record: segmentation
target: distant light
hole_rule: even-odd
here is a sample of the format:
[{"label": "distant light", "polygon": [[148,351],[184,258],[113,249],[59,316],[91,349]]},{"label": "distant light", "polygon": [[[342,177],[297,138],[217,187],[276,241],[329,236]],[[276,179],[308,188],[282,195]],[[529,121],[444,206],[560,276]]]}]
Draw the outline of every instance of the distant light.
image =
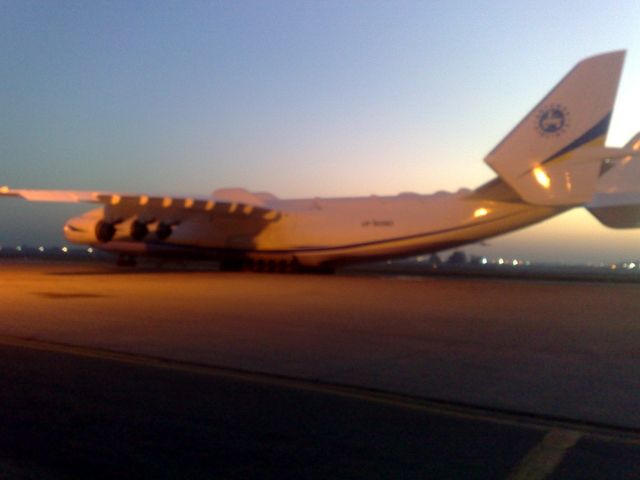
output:
[{"label": "distant light", "polygon": [[631,262],[628,267],[629,269],[633,269],[636,268],[636,264],[635,262]]},{"label": "distant light", "polygon": [[485,257],[484,256],[481,260],[481,264],[486,265],[488,263],[488,259]]},{"label": "distant light", "polygon": [[517,266],[519,263],[517,259],[515,259],[512,261],[512,265],[514,266]]},{"label": "distant light", "polygon": [[426,259],[425,258],[424,256],[419,256],[417,257],[416,258],[417,262],[422,262]]},{"label": "distant light", "polygon": [[92,247],[88,247],[90,248],[87,248],[87,252],[90,254],[94,253],[94,249]]},{"label": "distant light", "polygon": [[499,258],[498,260],[498,264],[502,265],[502,264],[506,263],[505,262],[503,258]]},{"label": "distant light", "polygon": [[113,194],[111,198],[111,203],[112,205],[116,205],[120,203],[121,199],[121,196],[117,194]]},{"label": "distant light", "polygon": [[45,248],[43,246],[39,246],[38,249],[40,252],[44,252]]},{"label": "distant light", "polygon": [[548,189],[550,188],[551,182],[550,178],[546,172],[541,167],[537,167],[533,169],[533,173],[537,182],[543,187],[543,188]]},{"label": "distant light", "polygon": [[617,266],[616,264],[611,264],[610,268],[612,269],[610,270],[616,270]]},{"label": "distant light", "polygon": [[22,246],[18,245],[17,247],[16,245],[16,250],[18,251],[22,251]]},{"label": "distant light", "polygon": [[68,251],[68,247],[64,246],[61,249],[61,250],[63,253],[67,253]]},{"label": "distant light", "polygon": [[0,187],[0,193],[8,193],[9,191],[9,187],[6,185]]},{"label": "distant light", "polygon": [[184,207],[187,208],[191,208],[193,207],[195,202],[194,199],[190,198],[188,198],[184,200]]},{"label": "distant light", "polygon": [[474,218],[479,218],[485,216],[490,212],[487,208],[481,207],[477,209],[476,209],[473,214]]}]

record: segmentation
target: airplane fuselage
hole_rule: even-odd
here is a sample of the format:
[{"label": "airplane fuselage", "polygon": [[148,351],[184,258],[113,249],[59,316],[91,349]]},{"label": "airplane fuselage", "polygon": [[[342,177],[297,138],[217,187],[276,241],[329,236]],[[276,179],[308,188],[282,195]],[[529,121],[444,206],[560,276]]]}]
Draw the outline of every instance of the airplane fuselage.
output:
[{"label": "airplane fuselage", "polygon": [[[321,267],[432,252],[484,239],[538,222],[558,213],[557,208],[531,206],[514,198],[503,201],[488,199],[469,190],[462,190],[456,193],[439,193],[428,195],[408,193],[395,196],[378,196],[347,198],[318,198],[294,200],[269,200],[264,206],[270,213],[256,213],[247,205],[225,204],[208,211],[191,212],[187,207],[179,211],[171,210],[171,218],[163,216],[163,208],[150,209],[142,215],[149,224],[149,232],[144,239],[134,240],[131,234],[133,222],[140,219],[141,213],[127,212],[127,205],[109,205],[89,213],[92,220],[116,223],[116,232],[112,241],[100,243],[77,233],[78,219],[70,219],[65,230],[68,239],[80,243],[89,243],[104,250],[135,255],[199,255],[223,259],[232,258],[264,265],[289,265],[293,262],[304,267]],[[174,225],[170,236],[161,241],[154,232],[159,222]]]}]

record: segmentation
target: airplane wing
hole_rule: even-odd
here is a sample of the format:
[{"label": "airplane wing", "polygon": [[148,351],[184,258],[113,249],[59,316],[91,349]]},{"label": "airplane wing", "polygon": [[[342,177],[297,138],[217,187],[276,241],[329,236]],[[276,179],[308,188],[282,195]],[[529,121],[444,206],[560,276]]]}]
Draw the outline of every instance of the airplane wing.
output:
[{"label": "airplane wing", "polygon": [[253,202],[248,196],[241,202],[205,196],[182,197],[168,196],[155,196],[143,194],[108,192],[61,190],[13,189],[3,185],[0,189],[0,196],[18,197],[28,201],[45,202],[80,203],[95,203],[104,205],[108,210],[115,211],[119,210],[136,211],[167,211],[187,213],[192,212],[201,212],[222,215],[260,215],[266,220],[278,218],[279,212],[269,208],[257,199]]},{"label": "airplane wing", "polygon": [[72,203],[83,202],[99,203],[98,196],[99,192],[76,191],[56,190],[38,190],[16,189],[10,189],[7,185],[0,187],[0,196],[8,196],[19,197],[29,201],[56,202]]}]

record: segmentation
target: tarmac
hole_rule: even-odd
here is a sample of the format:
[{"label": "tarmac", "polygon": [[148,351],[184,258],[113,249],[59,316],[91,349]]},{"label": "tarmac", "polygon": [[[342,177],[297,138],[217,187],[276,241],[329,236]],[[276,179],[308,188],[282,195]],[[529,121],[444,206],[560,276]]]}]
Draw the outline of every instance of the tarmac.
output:
[{"label": "tarmac", "polygon": [[328,276],[227,273],[176,268],[124,270],[98,263],[13,262],[0,262],[0,442],[0,475],[4,478],[110,478],[133,475],[139,478],[638,478],[640,474],[640,284],[534,281],[359,274]]}]

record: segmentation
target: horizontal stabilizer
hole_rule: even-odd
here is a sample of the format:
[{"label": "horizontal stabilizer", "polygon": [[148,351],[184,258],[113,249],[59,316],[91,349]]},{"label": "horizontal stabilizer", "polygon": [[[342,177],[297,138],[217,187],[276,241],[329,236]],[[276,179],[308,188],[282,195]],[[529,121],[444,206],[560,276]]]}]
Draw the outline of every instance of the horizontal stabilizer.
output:
[{"label": "horizontal stabilizer", "polygon": [[640,228],[640,195],[635,199],[635,203],[617,206],[588,208],[591,214],[599,220],[602,224],[615,229],[621,229]]},{"label": "horizontal stabilizer", "polygon": [[611,158],[602,163],[601,176],[597,186],[597,192],[592,201],[587,206],[588,210],[604,225],[614,228],[640,228],[640,159],[634,153],[640,153],[640,133],[637,133],[625,146],[624,151],[632,153],[617,159]]}]

